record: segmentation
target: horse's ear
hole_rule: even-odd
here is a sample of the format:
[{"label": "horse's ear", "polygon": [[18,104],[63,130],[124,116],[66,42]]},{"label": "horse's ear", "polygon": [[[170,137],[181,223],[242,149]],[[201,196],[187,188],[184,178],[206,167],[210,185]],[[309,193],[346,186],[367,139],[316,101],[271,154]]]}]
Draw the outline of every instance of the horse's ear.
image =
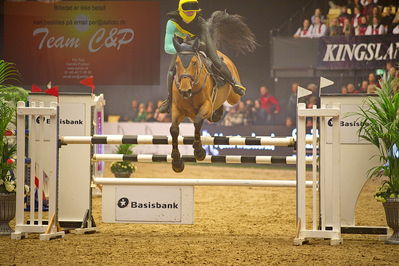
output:
[{"label": "horse's ear", "polygon": [[193,49],[196,51],[198,51],[200,46],[200,40],[197,36],[197,38],[195,38],[193,45]]},{"label": "horse's ear", "polygon": [[177,52],[180,52],[181,50],[181,46],[176,36],[175,38],[174,36],[173,41],[173,45]]}]

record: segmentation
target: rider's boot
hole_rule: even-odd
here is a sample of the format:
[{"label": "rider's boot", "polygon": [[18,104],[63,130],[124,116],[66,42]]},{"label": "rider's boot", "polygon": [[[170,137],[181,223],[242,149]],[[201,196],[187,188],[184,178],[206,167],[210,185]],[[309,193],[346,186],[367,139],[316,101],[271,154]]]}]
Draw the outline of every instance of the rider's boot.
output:
[{"label": "rider's boot", "polygon": [[246,88],[240,83],[233,78],[231,73],[224,62],[222,60],[222,63],[220,69],[218,69],[221,75],[225,81],[232,85],[234,92],[240,96],[244,96],[246,91]]},{"label": "rider's boot", "polygon": [[167,99],[163,101],[159,109],[159,112],[162,113],[170,113],[170,111],[172,100],[172,93],[173,77],[174,75],[172,71],[170,71],[168,72],[167,81],[168,91],[168,95]]}]

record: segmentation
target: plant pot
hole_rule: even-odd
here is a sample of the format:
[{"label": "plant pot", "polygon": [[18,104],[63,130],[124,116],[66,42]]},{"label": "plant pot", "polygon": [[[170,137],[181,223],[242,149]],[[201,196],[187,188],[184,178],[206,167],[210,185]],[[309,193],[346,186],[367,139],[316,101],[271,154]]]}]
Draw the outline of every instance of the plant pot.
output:
[{"label": "plant pot", "polygon": [[114,176],[118,178],[129,178],[131,176],[132,172],[113,172]]},{"label": "plant pot", "polygon": [[9,227],[9,222],[15,217],[16,209],[16,193],[0,193],[0,235],[9,235],[14,231]]},{"label": "plant pot", "polygon": [[399,244],[399,198],[389,198],[383,205],[385,210],[387,223],[389,227],[393,230],[393,234],[390,238],[385,241],[386,244]]}]

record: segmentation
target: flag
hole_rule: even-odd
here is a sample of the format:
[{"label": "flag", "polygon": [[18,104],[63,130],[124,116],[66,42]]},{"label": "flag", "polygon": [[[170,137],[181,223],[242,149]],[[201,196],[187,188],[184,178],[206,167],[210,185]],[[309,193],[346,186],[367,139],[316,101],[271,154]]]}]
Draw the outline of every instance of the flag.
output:
[{"label": "flag", "polygon": [[92,76],[89,77],[80,81],[81,84],[87,86],[91,88],[93,94],[94,92],[95,87],[94,82],[94,77]]}]

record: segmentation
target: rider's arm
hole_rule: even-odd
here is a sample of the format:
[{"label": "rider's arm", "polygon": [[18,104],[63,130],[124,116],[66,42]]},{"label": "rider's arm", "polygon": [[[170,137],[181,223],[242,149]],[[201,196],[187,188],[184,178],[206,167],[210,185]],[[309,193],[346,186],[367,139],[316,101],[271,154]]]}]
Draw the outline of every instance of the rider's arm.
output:
[{"label": "rider's arm", "polygon": [[166,53],[171,54],[176,54],[176,51],[173,44],[173,39],[176,31],[176,27],[174,23],[170,20],[167,22],[166,29],[165,38],[164,49]]}]

